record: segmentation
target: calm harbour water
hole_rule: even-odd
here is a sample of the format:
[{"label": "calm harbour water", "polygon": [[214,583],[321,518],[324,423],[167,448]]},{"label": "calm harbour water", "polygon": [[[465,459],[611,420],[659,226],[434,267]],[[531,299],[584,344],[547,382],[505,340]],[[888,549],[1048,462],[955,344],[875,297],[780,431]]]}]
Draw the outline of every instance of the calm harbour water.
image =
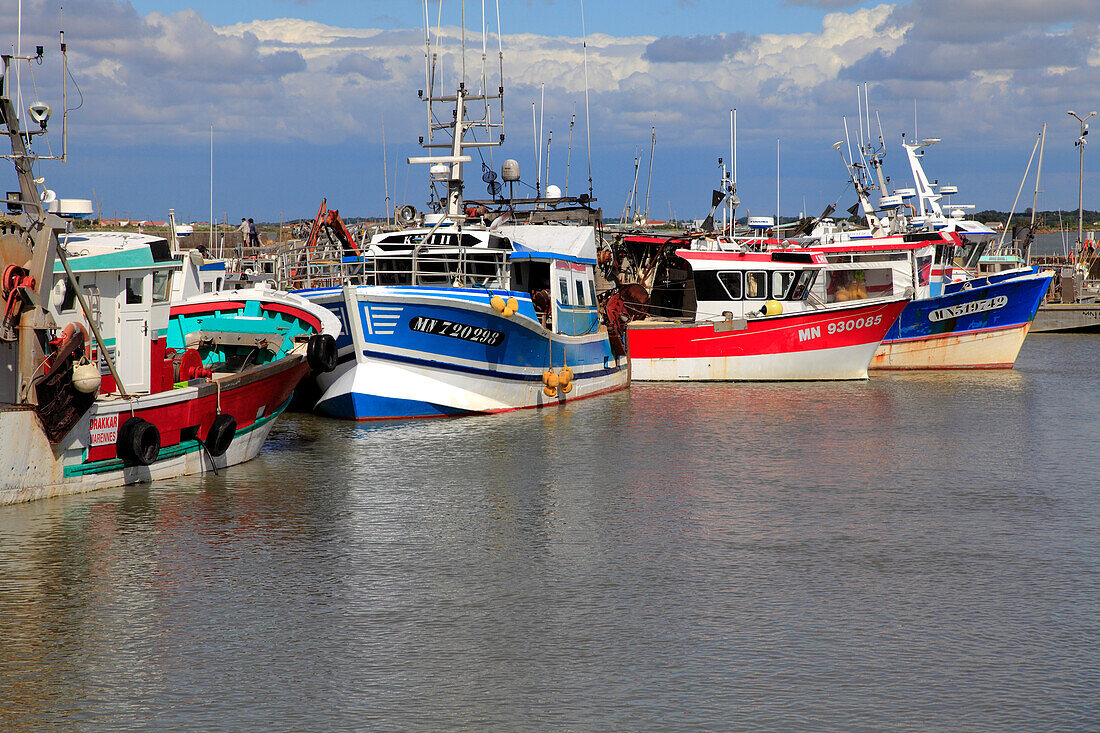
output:
[{"label": "calm harbour water", "polygon": [[1100,730],[1100,369],[1100,338],[1032,335],[1013,372],[880,374],[860,383],[652,385],[558,409],[449,420],[359,426],[293,414],[282,420],[258,460],[225,473],[0,509],[0,730],[739,730]]}]

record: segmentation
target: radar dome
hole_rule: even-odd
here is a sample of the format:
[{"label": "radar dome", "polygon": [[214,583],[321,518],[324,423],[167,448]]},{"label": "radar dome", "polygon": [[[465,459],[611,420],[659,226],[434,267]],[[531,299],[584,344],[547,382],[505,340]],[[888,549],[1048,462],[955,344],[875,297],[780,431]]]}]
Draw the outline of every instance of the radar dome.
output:
[{"label": "radar dome", "polygon": [[520,180],[520,167],[518,162],[514,159],[507,159],[502,163],[501,172],[501,176],[504,181],[515,182]]},{"label": "radar dome", "polygon": [[556,185],[551,184],[547,186],[546,191],[545,198],[550,199],[560,199],[562,195],[561,189]]}]

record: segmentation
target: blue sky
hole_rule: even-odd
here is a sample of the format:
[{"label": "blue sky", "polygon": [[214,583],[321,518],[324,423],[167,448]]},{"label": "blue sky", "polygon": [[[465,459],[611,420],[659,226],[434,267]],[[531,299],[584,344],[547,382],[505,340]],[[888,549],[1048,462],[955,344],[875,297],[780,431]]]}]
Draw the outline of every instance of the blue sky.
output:
[{"label": "blue sky", "polygon": [[[584,20],[589,31],[619,35],[688,35],[712,31],[715,22],[750,33],[813,31],[819,27],[826,7],[845,5],[841,2],[813,2],[793,3],[758,0],[589,0],[584,5]],[[184,4],[198,11],[213,24],[228,25],[257,19],[266,20],[289,17],[307,18],[319,22],[343,27],[397,29],[410,27],[410,18],[421,19],[423,3],[413,0],[235,0],[199,0]],[[538,32],[553,35],[579,36],[581,32],[580,2],[576,0],[557,0],[553,2],[504,2],[501,11],[511,22],[504,22],[504,32]],[[171,13],[181,9],[182,3],[159,0],[131,0],[131,4],[142,13],[155,12]],[[467,0],[467,16],[480,18],[480,1]],[[847,7],[870,7],[876,2],[853,2]],[[494,13],[492,0],[487,0],[486,6],[490,14]]]},{"label": "blue sky", "polygon": [[[1010,208],[1041,123],[1049,123],[1040,209],[1077,207],[1076,124],[1065,111],[1100,109],[1100,2],[1073,0],[914,0],[892,3],[798,0],[753,2],[589,0],[586,5],[594,189],[607,216],[618,216],[632,184],[634,154],[641,152],[643,193],[651,126],[658,134],[651,198],[652,218],[702,216],[718,175],[717,156],[729,157],[728,109],[738,107],[741,212],[773,214],[776,196],[776,140],[782,139],[781,209],[785,216],[853,202],[831,143],[844,137],[843,116],[854,130],[857,85],[866,81],[888,143],[887,171],[899,180],[909,178],[898,140],[912,129],[915,103],[919,135],[944,138],[926,158],[930,176],[959,185],[964,199],[980,208]],[[322,197],[349,216],[379,214],[384,210],[382,119],[391,199],[422,206],[426,197],[426,170],[404,165],[424,127],[424,111],[415,94],[424,86],[422,4],[406,0],[189,2],[87,0],[64,9],[71,70],[83,95],[83,106],[70,114],[70,164],[42,164],[41,172],[62,195],[94,197],[106,215],[163,219],[171,206],[186,220],[207,219],[210,206],[210,127],[214,126],[214,208],[216,217],[270,219],[311,217]],[[545,88],[544,135],[552,130],[550,182],[564,184],[569,118],[576,111],[569,191],[584,178],[584,88],[579,3],[574,0],[530,0],[500,4],[505,61],[507,142],[502,154],[520,160],[526,180],[534,179],[531,107]],[[33,74],[40,95],[59,110],[55,41],[59,0],[24,0],[25,45],[44,43],[50,56]],[[454,83],[459,2],[444,4],[443,77]],[[1086,207],[1100,208],[1100,147],[1086,150]],[[15,29],[15,0],[0,0],[0,27]],[[480,28],[480,3],[467,0],[468,26]],[[467,58],[480,78],[479,51]],[[482,193],[476,176],[470,177],[471,195]],[[60,144],[55,117],[51,144]]]}]

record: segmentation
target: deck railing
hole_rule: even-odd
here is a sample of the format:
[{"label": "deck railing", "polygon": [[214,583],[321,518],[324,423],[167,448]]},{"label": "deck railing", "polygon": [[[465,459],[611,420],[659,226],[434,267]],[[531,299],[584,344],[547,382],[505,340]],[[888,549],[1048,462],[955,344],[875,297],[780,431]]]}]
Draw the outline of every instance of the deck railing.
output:
[{"label": "deck railing", "polygon": [[288,248],[276,256],[276,283],[283,289],[330,287],[349,285],[384,285],[505,288],[508,283],[508,251],[463,247],[434,247],[430,245],[420,245],[398,251],[363,255],[359,257],[337,257],[332,253],[310,254],[301,246]]}]

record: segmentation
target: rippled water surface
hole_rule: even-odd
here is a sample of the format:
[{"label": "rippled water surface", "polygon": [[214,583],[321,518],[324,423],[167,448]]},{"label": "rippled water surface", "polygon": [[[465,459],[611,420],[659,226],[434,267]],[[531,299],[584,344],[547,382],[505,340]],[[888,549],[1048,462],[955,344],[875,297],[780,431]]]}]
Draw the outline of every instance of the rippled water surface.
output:
[{"label": "rippled water surface", "polygon": [[637,385],[628,392],[554,409],[486,417],[363,426],[292,414],[281,421],[258,459],[222,474],[0,509],[0,728],[26,730],[882,730],[1100,730],[1100,338],[1032,335],[1013,372],[877,374],[868,383]]}]

